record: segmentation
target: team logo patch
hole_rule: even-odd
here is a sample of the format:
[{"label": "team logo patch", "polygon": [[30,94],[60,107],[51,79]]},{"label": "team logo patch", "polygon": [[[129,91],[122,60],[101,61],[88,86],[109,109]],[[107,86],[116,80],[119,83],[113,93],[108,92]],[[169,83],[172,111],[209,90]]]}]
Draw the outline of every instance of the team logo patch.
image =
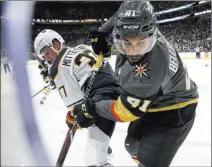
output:
[{"label": "team logo patch", "polygon": [[149,78],[148,74],[145,72],[149,71],[147,68],[148,63],[147,61],[144,65],[140,64],[140,66],[136,65],[136,70],[135,68],[134,72],[137,72],[135,76],[134,75],[134,80],[136,77],[140,77],[141,82],[142,81],[143,75],[148,78]]},{"label": "team logo patch", "polygon": [[92,42],[97,42],[98,41],[98,37],[94,38],[91,38],[91,42],[94,43]]}]

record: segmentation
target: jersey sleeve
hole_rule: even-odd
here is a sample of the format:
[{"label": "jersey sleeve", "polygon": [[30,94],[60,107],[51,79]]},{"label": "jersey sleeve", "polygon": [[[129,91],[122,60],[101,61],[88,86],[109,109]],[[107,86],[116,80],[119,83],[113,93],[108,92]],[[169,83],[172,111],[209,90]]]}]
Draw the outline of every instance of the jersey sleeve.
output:
[{"label": "jersey sleeve", "polygon": [[115,100],[102,101],[95,103],[95,111],[101,116],[114,121],[123,122],[127,122],[134,121],[138,119],[146,112],[147,112],[154,100],[157,95],[157,94],[154,95],[144,99],[138,98],[124,91],[123,92],[119,97],[118,99],[114,101]]}]

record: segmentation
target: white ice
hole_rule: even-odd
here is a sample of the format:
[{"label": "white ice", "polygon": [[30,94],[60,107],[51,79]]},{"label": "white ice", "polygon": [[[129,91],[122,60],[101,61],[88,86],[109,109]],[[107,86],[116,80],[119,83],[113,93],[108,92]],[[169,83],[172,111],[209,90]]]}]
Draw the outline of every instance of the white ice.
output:
[{"label": "white ice", "polygon": [[[184,60],[185,64],[187,65],[190,77],[195,81],[198,86],[200,96],[195,123],[190,133],[173,160],[171,166],[211,166],[211,60]],[[34,98],[33,99],[33,105],[35,109],[37,122],[42,140],[49,155],[52,164],[55,164],[57,159],[68,129],[65,123],[65,118],[67,111],[57,90],[55,90],[48,96],[44,105],[40,105],[39,102],[43,94],[41,93]],[[130,157],[124,147],[124,142],[127,132],[128,123],[117,123],[114,133],[111,140],[111,146],[113,150],[113,156],[110,157],[110,162],[116,166],[136,166],[136,164]],[[78,130],[75,136],[74,141],[71,146],[64,164],[64,166],[84,166],[83,156],[86,140],[87,131],[84,129],[82,130]],[[37,68],[37,64],[27,66],[29,73],[29,82],[31,86],[31,93],[32,95],[44,87],[44,84]],[[12,81],[10,77],[4,75],[4,80],[2,84],[5,89],[9,89],[7,85]],[[30,163],[22,158],[21,160],[17,160],[17,163],[21,162],[25,165]],[[7,128],[6,125],[11,125],[5,121],[3,125],[2,129]],[[11,120],[5,113],[2,119]],[[110,61],[113,67],[115,67],[113,57]],[[17,119],[13,118],[10,124],[16,123]],[[18,157],[26,156],[20,152]],[[5,165],[12,165],[5,160]],[[7,135],[6,130],[2,130],[6,133],[3,135]],[[19,149],[22,141],[20,137],[20,144]],[[10,149],[13,151],[13,144]],[[29,148],[25,148],[26,152],[27,152]],[[23,139],[25,143],[27,141]],[[3,156],[2,158],[8,158]],[[1,110],[3,112],[7,112],[2,110]],[[1,142],[6,141],[6,139]],[[17,165],[21,164],[14,164]]]}]

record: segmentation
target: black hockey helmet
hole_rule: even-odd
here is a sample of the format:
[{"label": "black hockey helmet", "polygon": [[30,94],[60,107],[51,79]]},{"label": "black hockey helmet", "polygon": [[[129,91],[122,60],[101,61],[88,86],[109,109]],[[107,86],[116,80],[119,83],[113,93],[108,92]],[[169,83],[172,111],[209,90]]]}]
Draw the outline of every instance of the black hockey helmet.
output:
[{"label": "black hockey helmet", "polygon": [[138,62],[141,58],[142,56],[151,51],[154,46],[155,45],[157,36],[156,17],[153,10],[153,6],[147,1],[127,1],[122,3],[116,14],[116,16],[114,20],[113,37],[114,46],[115,46],[118,52],[124,55],[127,55],[128,59],[131,63]]},{"label": "black hockey helmet", "polygon": [[156,28],[156,17],[154,13],[153,6],[147,1],[124,1],[118,10],[116,14],[116,17],[114,21],[114,32],[118,38],[138,36],[150,36],[155,32]]}]

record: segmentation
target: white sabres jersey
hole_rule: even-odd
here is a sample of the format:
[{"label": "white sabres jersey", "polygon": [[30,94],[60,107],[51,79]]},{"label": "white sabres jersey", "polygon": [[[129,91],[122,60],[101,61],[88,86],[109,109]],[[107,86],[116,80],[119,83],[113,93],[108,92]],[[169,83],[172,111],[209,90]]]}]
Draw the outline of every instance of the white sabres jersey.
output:
[{"label": "white sabres jersey", "polygon": [[62,56],[60,60],[57,65],[57,73],[54,78],[54,81],[61,96],[66,106],[69,110],[73,110],[74,105],[75,105],[80,102],[84,99],[84,93],[80,90],[82,90],[82,87],[91,74],[93,70],[97,56],[93,53],[89,46],[83,45],[79,45],[79,46],[72,48],[68,48]]}]

